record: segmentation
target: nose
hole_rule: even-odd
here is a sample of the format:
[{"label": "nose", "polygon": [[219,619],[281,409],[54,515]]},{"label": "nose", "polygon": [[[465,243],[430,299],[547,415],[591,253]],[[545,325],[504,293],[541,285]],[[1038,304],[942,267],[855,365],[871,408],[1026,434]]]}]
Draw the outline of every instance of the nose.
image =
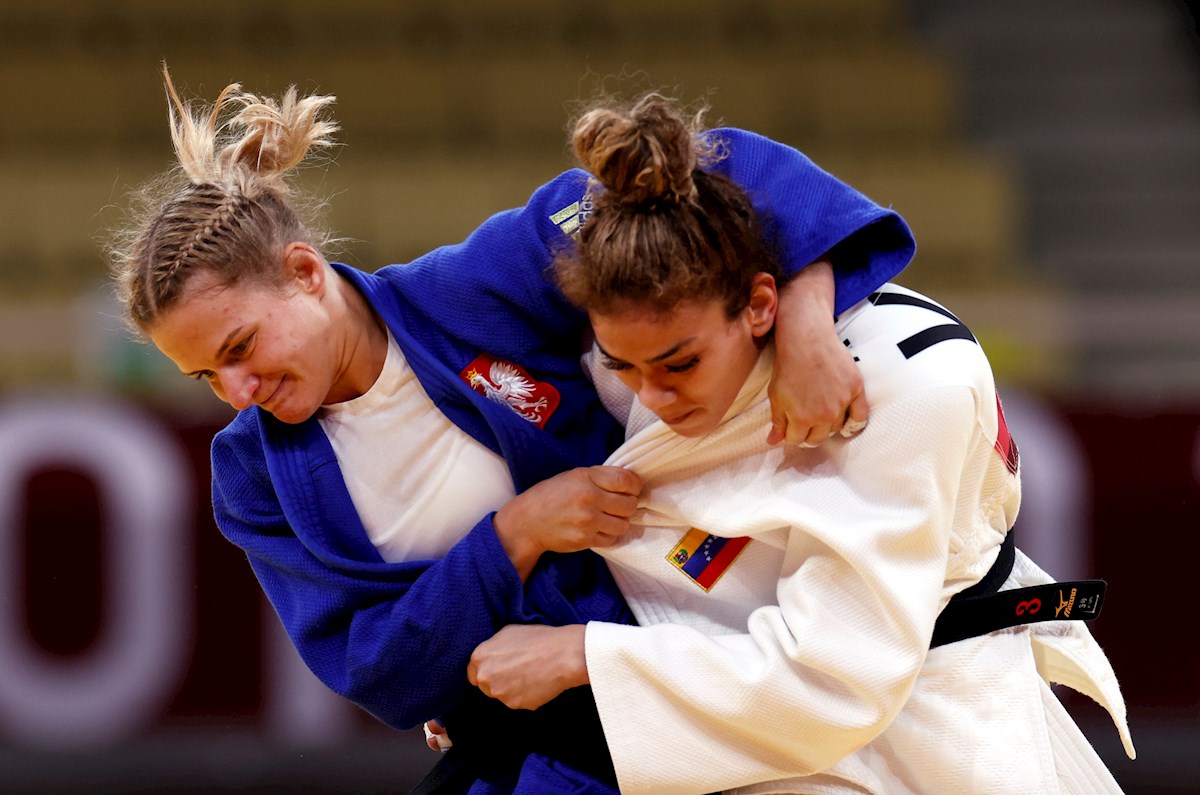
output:
[{"label": "nose", "polygon": [[257,376],[237,367],[228,367],[218,372],[219,384],[214,380],[213,387],[218,396],[227,402],[238,411],[244,410],[254,404],[254,396],[260,385],[261,381]]},{"label": "nose", "polygon": [[637,390],[638,399],[649,410],[657,412],[671,405],[676,399],[676,391],[672,386],[652,378],[643,378]]}]

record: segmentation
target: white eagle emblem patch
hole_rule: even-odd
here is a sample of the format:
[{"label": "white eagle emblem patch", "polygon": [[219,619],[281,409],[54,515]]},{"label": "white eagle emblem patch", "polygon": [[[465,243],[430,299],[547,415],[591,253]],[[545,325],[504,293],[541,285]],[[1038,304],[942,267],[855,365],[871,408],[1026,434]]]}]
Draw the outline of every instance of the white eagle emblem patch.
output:
[{"label": "white eagle emblem patch", "polygon": [[556,388],[549,383],[537,381],[518,365],[483,354],[469,364],[460,375],[473,389],[491,400],[508,406],[521,417],[542,428],[560,403],[560,396]]}]

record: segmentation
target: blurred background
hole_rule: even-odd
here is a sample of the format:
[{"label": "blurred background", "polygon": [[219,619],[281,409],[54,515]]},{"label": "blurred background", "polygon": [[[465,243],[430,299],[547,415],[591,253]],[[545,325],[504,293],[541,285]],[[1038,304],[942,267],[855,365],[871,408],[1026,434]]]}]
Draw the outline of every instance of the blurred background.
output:
[{"label": "blurred background", "polygon": [[1055,576],[1107,578],[1108,602],[1093,630],[1110,653],[1129,703],[1138,761],[1125,760],[1106,715],[1085,699],[1063,696],[1128,793],[1200,792],[1200,663],[1194,570],[1200,546],[1200,59],[1195,2],[1183,0],[618,0],[590,5],[523,0],[414,2],[163,3],[146,0],[7,0],[0,9],[0,540],[0,792],[403,792],[435,761],[419,734],[391,732],[325,693],[290,651],[240,554],[216,532],[208,503],[207,441],[231,417],[228,408],[123,332],[101,254],[106,230],[120,222],[128,190],[172,164],[158,62],[166,59],[183,94],[211,100],[230,81],[269,95],[289,86],[335,94],[344,147],[305,184],[329,200],[329,222],[347,240],[340,258],[369,270],[460,239],[493,211],[521,204],[536,186],[569,165],[567,118],[599,90],[658,89],[711,104],[710,120],[756,130],[788,143],[910,221],[920,247],[902,282],[947,303],[975,332],[994,362],[1026,476],[1018,541]]}]

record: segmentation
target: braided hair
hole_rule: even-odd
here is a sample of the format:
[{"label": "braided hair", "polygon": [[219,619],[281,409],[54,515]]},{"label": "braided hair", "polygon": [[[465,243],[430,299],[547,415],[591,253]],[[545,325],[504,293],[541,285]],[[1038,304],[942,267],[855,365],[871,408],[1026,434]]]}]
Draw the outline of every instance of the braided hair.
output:
[{"label": "braided hair", "polygon": [[244,282],[279,284],[283,281],[282,251],[289,242],[300,241],[321,249],[330,243],[329,235],[310,220],[312,200],[293,191],[287,177],[314,152],[332,146],[337,124],[322,117],[335,97],[315,95],[300,97],[292,85],[279,100],[242,92],[239,84],[228,84],[211,107],[198,107],[181,99],[164,64],[163,75],[168,101],[168,119],[178,166],[145,185],[134,199],[133,219],[125,229],[116,231],[109,258],[114,281],[134,330],[144,332],[180,302],[193,275],[209,273],[223,286]]}]

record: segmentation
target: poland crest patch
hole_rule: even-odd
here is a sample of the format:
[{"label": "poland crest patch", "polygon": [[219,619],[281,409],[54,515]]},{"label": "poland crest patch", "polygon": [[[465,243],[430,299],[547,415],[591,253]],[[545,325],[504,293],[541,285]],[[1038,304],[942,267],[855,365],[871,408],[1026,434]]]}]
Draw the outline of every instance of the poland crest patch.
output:
[{"label": "poland crest patch", "polygon": [[493,401],[506,405],[523,418],[539,427],[543,427],[560,403],[560,395],[556,388],[549,383],[537,381],[518,365],[483,354],[475,359],[460,373],[460,377],[476,391]]}]

